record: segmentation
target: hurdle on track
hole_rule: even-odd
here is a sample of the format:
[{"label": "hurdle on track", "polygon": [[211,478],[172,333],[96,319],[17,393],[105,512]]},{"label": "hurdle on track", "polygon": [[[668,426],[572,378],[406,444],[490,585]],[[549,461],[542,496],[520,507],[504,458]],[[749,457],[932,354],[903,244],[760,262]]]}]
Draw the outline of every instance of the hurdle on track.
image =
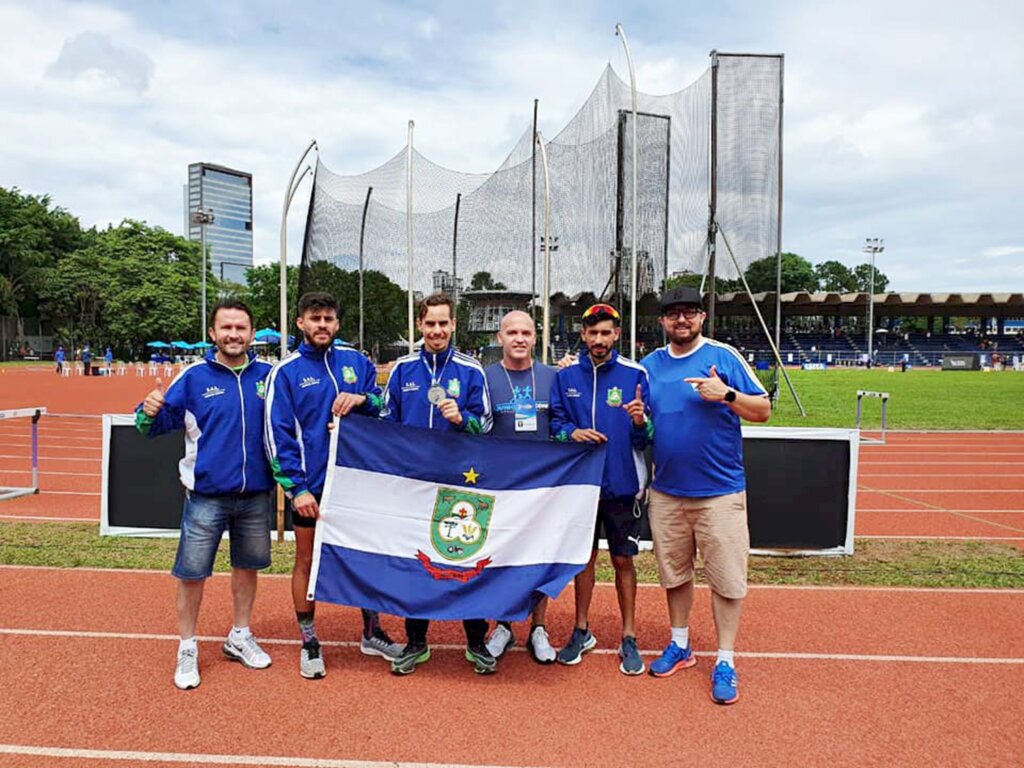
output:
[{"label": "hurdle on track", "polygon": [[39,490],[38,475],[38,421],[47,412],[45,407],[5,410],[0,410],[0,422],[20,418],[31,418],[32,427],[31,450],[32,482],[30,487],[0,487],[0,500],[17,498],[23,496],[37,494]]},{"label": "hurdle on track", "polygon": [[865,397],[881,399],[881,424],[880,437],[876,438],[861,437],[861,444],[878,445],[886,445],[887,404],[889,397],[889,393],[884,392],[861,390],[857,390],[856,421],[856,429],[861,431],[862,411],[862,401]]}]

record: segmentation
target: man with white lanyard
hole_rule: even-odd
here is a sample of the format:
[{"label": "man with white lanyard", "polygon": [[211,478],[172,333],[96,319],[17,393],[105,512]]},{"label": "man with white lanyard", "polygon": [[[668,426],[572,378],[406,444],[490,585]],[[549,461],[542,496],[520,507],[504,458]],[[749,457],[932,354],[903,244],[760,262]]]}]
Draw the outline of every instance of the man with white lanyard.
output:
[{"label": "man with white lanyard", "polygon": [[[502,318],[496,338],[503,351],[502,360],[487,367],[485,373],[492,401],[493,423],[490,435],[509,438],[547,441],[549,437],[549,395],[557,373],[555,368],[534,362],[532,355],[536,340],[535,325],[529,314],[521,311],[511,311]],[[527,646],[533,659],[538,663],[549,664],[555,661],[556,653],[551,644],[544,624],[548,602],[548,597],[542,597],[534,608]],[[487,648],[496,659],[516,642],[509,622],[498,622],[487,643]]]}]

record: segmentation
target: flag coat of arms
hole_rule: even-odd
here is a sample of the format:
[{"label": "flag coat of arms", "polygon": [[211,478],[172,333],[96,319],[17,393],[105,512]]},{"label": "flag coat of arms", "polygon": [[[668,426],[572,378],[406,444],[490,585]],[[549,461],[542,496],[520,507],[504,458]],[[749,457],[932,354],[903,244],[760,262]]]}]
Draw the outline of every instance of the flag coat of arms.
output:
[{"label": "flag coat of arms", "polygon": [[554,597],[585,567],[591,552],[604,458],[603,445],[542,443],[415,428],[351,414],[338,423],[332,434],[331,458],[316,533],[309,598],[415,618],[440,619],[493,618],[513,621],[525,619],[542,595]]}]

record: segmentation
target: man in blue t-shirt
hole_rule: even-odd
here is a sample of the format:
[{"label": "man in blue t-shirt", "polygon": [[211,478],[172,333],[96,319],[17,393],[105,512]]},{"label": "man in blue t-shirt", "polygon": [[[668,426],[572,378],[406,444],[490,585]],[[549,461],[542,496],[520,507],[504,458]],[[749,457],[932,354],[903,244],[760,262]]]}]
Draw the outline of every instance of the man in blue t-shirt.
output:
[{"label": "man in blue t-shirt", "polygon": [[[493,425],[489,435],[516,439],[548,441],[549,437],[549,398],[556,374],[556,368],[534,362],[532,355],[536,340],[536,331],[531,315],[521,311],[511,311],[502,318],[497,337],[503,352],[502,360],[487,367],[485,373],[492,403]],[[541,597],[534,609],[527,647],[535,661],[544,664],[554,663],[556,656],[544,624],[548,602],[548,597]],[[499,658],[515,641],[510,622],[499,622],[487,642],[487,648],[495,658]]]},{"label": "man in blue t-shirt", "polygon": [[694,550],[701,550],[711,593],[719,650],[712,676],[712,699],[719,704],[731,704],[739,698],[734,661],[734,645],[745,595],[749,546],[740,418],[755,422],[767,422],[772,409],[765,390],[739,353],[728,345],[702,336],[701,329],[705,318],[700,291],[691,287],[677,287],[661,295],[661,322],[670,343],[640,361],[649,373],[651,410],[654,426],[654,477],[650,492],[648,512],[659,570],[659,580],[667,592],[672,638],[662,655],[650,665],[651,675],[662,678],[696,663],[689,643],[688,616],[693,602]]}]

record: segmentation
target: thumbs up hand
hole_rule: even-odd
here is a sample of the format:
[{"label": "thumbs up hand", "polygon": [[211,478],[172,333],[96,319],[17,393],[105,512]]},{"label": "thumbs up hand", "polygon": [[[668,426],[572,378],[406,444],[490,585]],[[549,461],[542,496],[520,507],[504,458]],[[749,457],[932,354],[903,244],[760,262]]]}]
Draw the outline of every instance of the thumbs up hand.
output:
[{"label": "thumbs up hand", "polygon": [[146,397],[143,403],[143,410],[146,415],[151,418],[155,418],[165,404],[164,387],[162,380],[158,377],[155,383],[155,387]]},{"label": "thumbs up hand", "polygon": [[626,404],[626,410],[635,425],[639,426],[644,424],[646,419],[644,403],[642,397],[642,385],[638,383],[636,387],[635,396],[633,400]]},{"label": "thumbs up hand", "polygon": [[691,384],[703,400],[710,401],[723,401],[726,395],[729,391],[729,388],[719,377],[715,366],[711,365],[708,377],[690,377],[683,380]]}]

